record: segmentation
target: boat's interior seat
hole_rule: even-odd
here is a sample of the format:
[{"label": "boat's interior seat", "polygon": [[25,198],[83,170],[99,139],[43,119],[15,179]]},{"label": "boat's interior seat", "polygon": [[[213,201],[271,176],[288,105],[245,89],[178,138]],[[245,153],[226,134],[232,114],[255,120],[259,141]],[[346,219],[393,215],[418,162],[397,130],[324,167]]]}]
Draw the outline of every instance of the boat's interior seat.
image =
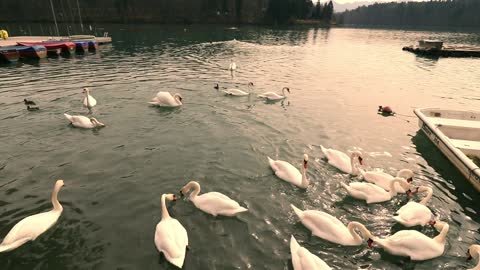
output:
[{"label": "boat's interior seat", "polygon": [[476,150],[480,151],[480,141],[461,140],[457,139],[449,139],[456,148],[472,150]]},{"label": "boat's interior seat", "polygon": [[480,129],[480,121],[462,120],[458,119],[438,118],[434,117],[430,117],[430,118],[433,122],[435,125],[450,126],[466,127],[471,128],[476,128]]}]

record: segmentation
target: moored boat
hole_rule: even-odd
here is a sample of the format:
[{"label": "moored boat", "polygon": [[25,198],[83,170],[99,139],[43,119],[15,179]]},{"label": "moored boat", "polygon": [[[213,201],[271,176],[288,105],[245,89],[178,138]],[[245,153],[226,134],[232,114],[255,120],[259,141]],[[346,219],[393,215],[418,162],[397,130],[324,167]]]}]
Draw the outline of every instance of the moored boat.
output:
[{"label": "moored boat", "polygon": [[470,111],[441,109],[439,108],[420,108],[413,111],[419,119],[419,126],[425,134],[452,163],[475,188],[480,192],[480,112]]},{"label": "moored boat", "polygon": [[71,41],[75,43],[76,47],[76,52],[81,53],[88,52],[89,48],[89,44],[88,41]]},{"label": "moored boat", "polygon": [[19,57],[20,57],[19,52],[11,47],[0,47],[0,62],[2,62],[9,63],[18,61]]},{"label": "moored boat", "polygon": [[15,47],[16,49],[19,53],[21,58],[26,59],[41,59],[46,57],[47,55],[47,50],[45,46],[37,45],[33,45],[35,46],[17,46]]},{"label": "moored boat", "polygon": [[21,42],[17,43],[20,45],[27,46],[41,45],[46,47],[48,54],[58,54],[59,49],[61,53],[67,55],[74,54],[76,49],[76,47],[75,43],[68,41],[46,41],[44,42]]}]

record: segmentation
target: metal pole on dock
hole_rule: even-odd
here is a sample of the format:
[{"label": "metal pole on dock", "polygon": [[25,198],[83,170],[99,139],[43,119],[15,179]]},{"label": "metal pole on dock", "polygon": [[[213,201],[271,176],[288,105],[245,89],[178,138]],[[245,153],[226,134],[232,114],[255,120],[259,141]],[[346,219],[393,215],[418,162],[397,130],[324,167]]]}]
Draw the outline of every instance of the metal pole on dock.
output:
[{"label": "metal pole on dock", "polygon": [[50,0],[51,7],[54,20],[54,21],[56,28],[57,36],[60,36],[58,26],[56,19],[56,18],[53,5],[52,0]]},{"label": "metal pole on dock", "polygon": [[77,5],[79,16],[81,28],[82,33],[84,32],[82,20],[81,15],[79,4],[79,1],[77,0],[76,3],[77,1]]}]

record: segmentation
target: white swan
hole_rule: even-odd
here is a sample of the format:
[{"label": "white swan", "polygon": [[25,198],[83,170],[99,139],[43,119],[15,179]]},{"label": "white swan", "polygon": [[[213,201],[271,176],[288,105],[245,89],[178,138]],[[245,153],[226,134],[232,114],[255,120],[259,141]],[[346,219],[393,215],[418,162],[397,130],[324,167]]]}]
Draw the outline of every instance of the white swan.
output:
[{"label": "white swan", "polygon": [[395,183],[399,183],[403,188],[408,190],[409,186],[403,178],[395,178],[390,184],[390,191],[387,191],[380,187],[374,184],[362,182],[353,182],[348,185],[341,183],[343,187],[347,190],[348,194],[357,199],[364,200],[368,203],[366,204],[384,202],[390,200],[398,194],[394,187]]},{"label": "white swan", "polygon": [[240,206],[238,203],[227,196],[221,193],[217,192],[210,192],[199,195],[200,191],[200,184],[195,181],[191,181],[183,187],[179,192],[183,195],[187,193],[193,188],[193,192],[190,194],[189,198],[197,208],[205,212],[214,216],[220,215],[227,216],[233,216],[239,213],[243,212],[248,211],[248,209]]},{"label": "white swan", "polygon": [[85,97],[83,101],[83,105],[88,108],[90,109],[95,106],[96,106],[97,102],[95,98],[93,98],[90,94],[90,90],[88,88],[84,88],[82,92],[83,93],[85,94]]},{"label": "white swan", "polygon": [[229,70],[231,71],[235,71],[237,68],[237,66],[233,59],[231,59],[231,62],[229,66]]},{"label": "white swan", "polygon": [[159,91],[153,99],[152,97],[152,101],[147,103],[154,105],[165,107],[177,107],[183,105],[182,102],[183,99],[181,95],[177,93],[172,96],[169,92],[165,92]]},{"label": "white swan", "polygon": [[444,251],[446,241],[446,237],[450,226],[446,223],[440,221],[435,224],[435,228],[441,233],[433,238],[431,238],[415,230],[405,230],[399,231],[393,235],[383,239],[381,238],[373,237],[370,246],[372,243],[376,243],[387,252],[394,255],[408,257],[412,260],[417,261],[428,260],[442,255]]},{"label": "white swan", "polygon": [[274,92],[266,92],[260,95],[257,96],[260,98],[264,98],[268,100],[272,100],[272,101],[284,99],[286,98],[285,91],[286,89],[288,93],[290,93],[290,89],[288,87],[284,87],[282,90],[282,95],[280,95]]},{"label": "white swan", "polygon": [[292,257],[292,263],[294,270],[331,270],[331,268],[321,259],[317,256],[313,254],[305,248],[300,246],[292,234],[290,242],[290,249]]},{"label": "white swan", "polygon": [[300,171],[288,162],[279,160],[273,160],[269,157],[267,157],[270,165],[273,171],[275,172],[276,176],[283,180],[291,183],[301,188],[306,189],[310,183],[306,176],[306,170],[308,167],[308,155],[304,154],[303,164],[301,167],[302,172],[300,174]]},{"label": "white swan", "polygon": [[38,236],[39,236],[50,228],[56,223],[62,212],[63,208],[58,199],[58,192],[64,184],[64,180],[57,180],[54,186],[51,199],[52,201],[53,209],[47,212],[41,213],[26,217],[16,224],[9,232],[0,245],[0,252],[10,251],[17,248],[27,242],[36,240]]},{"label": "white swan", "polygon": [[340,151],[332,149],[324,148],[321,144],[320,146],[322,151],[327,158],[330,165],[331,165],[346,173],[354,175],[358,175],[358,169],[356,165],[355,167],[354,161],[357,157],[360,165],[362,165],[363,158],[361,152],[357,151],[352,152],[351,157]]},{"label": "white swan", "polygon": [[[388,191],[390,190],[390,184],[394,179],[394,177],[384,172],[378,171],[366,171],[359,169],[360,173],[366,181],[377,185]],[[408,169],[402,169],[397,173],[397,177],[406,179],[406,183],[412,183],[413,179],[414,172]],[[398,193],[404,193],[407,191],[399,184],[395,184],[395,188]]]},{"label": "white swan", "polygon": [[250,92],[246,92],[242,90],[234,88],[230,88],[225,90],[221,90],[227,95],[236,96],[248,96],[250,93],[253,86],[253,84],[251,81],[248,85],[248,91]]},{"label": "white swan", "polygon": [[480,245],[471,245],[468,250],[467,255],[468,256],[467,260],[475,259],[479,259],[478,263],[477,263],[476,267],[467,270],[480,270]]},{"label": "white swan", "polygon": [[104,127],[105,125],[97,120],[97,119],[93,117],[89,118],[84,116],[78,115],[73,116],[68,114],[64,113],[64,116],[70,121],[72,125],[76,127],[90,129],[100,127]]},{"label": "white swan", "polygon": [[427,196],[422,200],[419,203],[411,201],[406,204],[399,209],[396,213],[397,215],[392,218],[407,227],[410,227],[418,225],[424,226],[428,224],[433,225],[435,221],[435,217],[431,211],[426,205],[430,200],[432,198],[433,192],[432,188],[424,186],[419,186],[415,192],[426,192]]},{"label": "white swan", "polygon": [[188,237],[187,232],[177,219],[172,218],[169,214],[166,205],[165,200],[171,201],[176,200],[176,196],[172,194],[162,194],[161,199],[162,217],[161,221],[157,224],[154,239],[154,241],[158,251],[164,254],[165,258],[171,263],[179,268],[182,268],[184,262],[186,251],[188,244]]},{"label": "white swan", "polygon": [[[347,227],[338,219],[324,212],[315,210],[307,210],[303,211],[291,204],[291,207],[299,218],[303,225],[311,231],[313,235],[331,242],[346,246],[359,246],[366,240],[372,238],[371,234],[362,223],[351,221]],[[355,231],[356,230],[360,231],[362,237]]]}]

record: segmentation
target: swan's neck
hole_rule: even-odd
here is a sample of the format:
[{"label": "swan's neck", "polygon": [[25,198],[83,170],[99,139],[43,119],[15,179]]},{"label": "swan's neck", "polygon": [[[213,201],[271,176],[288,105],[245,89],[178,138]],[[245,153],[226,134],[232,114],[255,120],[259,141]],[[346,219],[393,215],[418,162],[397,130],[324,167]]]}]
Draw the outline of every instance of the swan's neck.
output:
[{"label": "swan's neck", "polygon": [[195,199],[200,192],[201,189],[199,184],[197,182],[193,182],[191,183],[189,188],[192,188],[193,186],[193,189],[192,193],[191,193],[189,198],[191,199],[189,200],[195,200]]},{"label": "swan's neck", "polygon": [[56,186],[53,191],[52,194],[52,198],[51,198],[54,212],[55,211],[63,211],[63,208],[61,204],[59,203],[58,198],[58,194],[61,187],[62,186]]},{"label": "swan's neck", "polygon": [[390,182],[390,189],[389,193],[392,197],[397,195],[397,191],[395,187],[396,182],[397,183],[401,186],[404,187],[404,181],[401,179],[397,179],[398,178],[394,179],[394,180]]},{"label": "swan's neck", "polygon": [[471,269],[468,270],[480,270],[480,249],[479,249],[475,251],[477,255],[475,256],[471,256],[475,259],[479,259],[478,260],[476,267],[475,267]]},{"label": "swan's neck", "polygon": [[90,107],[90,105],[89,92],[87,91],[86,90],[85,94],[87,102],[87,107]]},{"label": "swan's neck", "polygon": [[420,202],[420,204],[426,205],[430,200],[431,199],[433,194],[433,190],[431,189],[430,188],[427,192],[427,196],[423,199]]},{"label": "swan's neck", "polygon": [[436,223],[441,226],[442,226],[440,234],[435,237],[434,240],[439,243],[445,243],[447,234],[449,229],[449,225],[448,224],[443,222],[439,224],[438,223],[440,222]]},{"label": "swan's neck", "polygon": [[357,222],[350,222],[347,227],[350,233],[356,242],[357,241],[362,242],[363,240],[361,236],[355,231],[355,229],[359,230],[363,237],[364,238],[372,238],[372,237],[371,233],[367,230],[365,226]]},{"label": "swan's neck", "polygon": [[180,97],[178,95],[174,95],[174,98],[177,104],[182,104],[180,100]]},{"label": "swan's neck", "polygon": [[162,215],[162,220],[164,220],[170,218],[170,216],[166,207],[166,196],[164,193],[161,197],[161,201]]},{"label": "swan's neck", "polygon": [[282,95],[285,96],[285,88],[283,88],[282,91]]},{"label": "swan's neck", "polygon": [[303,164],[302,165],[301,169],[302,173],[302,177],[301,186],[307,188],[309,184],[309,180],[307,178],[306,174],[306,170]]},{"label": "swan's neck", "polygon": [[352,153],[351,159],[350,157],[351,162],[352,174],[357,175],[358,173],[358,168],[354,160],[355,160],[355,157]]}]

